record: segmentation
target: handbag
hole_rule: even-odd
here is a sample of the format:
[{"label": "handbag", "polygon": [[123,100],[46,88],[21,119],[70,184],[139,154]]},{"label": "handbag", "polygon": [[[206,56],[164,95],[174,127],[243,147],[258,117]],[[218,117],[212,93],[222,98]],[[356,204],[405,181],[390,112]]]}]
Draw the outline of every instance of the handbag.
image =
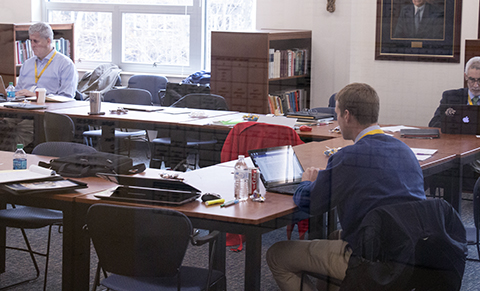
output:
[{"label": "handbag", "polygon": [[143,163],[134,166],[131,158],[120,155],[102,152],[95,152],[97,153],[79,154],[71,155],[50,160],[50,163],[39,162],[39,166],[46,167],[56,171],[59,175],[67,177],[87,177],[94,176],[98,173],[109,173],[126,175],[140,173],[144,171],[146,167]]},{"label": "handbag", "polygon": [[210,94],[210,87],[208,86],[197,84],[192,84],[172,83],[168,82],[166,88],[165,96],[161,100],[161,106],[169,106],[171,105],[186,95],[193,93],[201,93]]}]

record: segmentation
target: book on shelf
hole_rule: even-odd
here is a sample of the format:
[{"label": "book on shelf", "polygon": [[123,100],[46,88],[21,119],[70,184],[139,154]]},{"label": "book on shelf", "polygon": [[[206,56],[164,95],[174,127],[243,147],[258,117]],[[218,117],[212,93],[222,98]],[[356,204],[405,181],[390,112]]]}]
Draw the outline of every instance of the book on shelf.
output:
[{"label": "book on shelf", "polygon": [[287,90],[280,92],[274,93],[269,95],[268,99],[271,113],[277,115],[283,115],[290,112],[295,112],[303,110],[306,106],[306,94],[305,89],[290,89],[292,90]]},{"label": "book on shelf", "polygon": [[269,78],[281,78],[294,76],[298,76],[307,74],[308,70],[308,49],[295,48],[290,50],[279,50],[269,49]]}]

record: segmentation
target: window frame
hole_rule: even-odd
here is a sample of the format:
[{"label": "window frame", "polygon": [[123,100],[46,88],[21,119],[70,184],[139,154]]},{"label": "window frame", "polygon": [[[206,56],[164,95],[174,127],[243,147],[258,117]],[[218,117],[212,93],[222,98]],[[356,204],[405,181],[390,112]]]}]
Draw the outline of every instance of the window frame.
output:
[{"label": "window frame", "polygon": [[[48,13],[50,10],[71,11],[98,12],[103,12],[112,13],[112,58],[111,62],[116,64],[124,71],[168,74],[187,75],[194,71],[202,70],[205,65],[205,0],[192,0],[194,4],[190,6],[180,5],[155,5],[133,4],[107,4],[64,2],[53,2],[41,1],[44,5],[42,19],[48,22]],[[124,50],[122,41],[123,35],[123,13],[159,14],[182,15],[190,15],[190,36],[189,59],[189,66],[158,65],[123,62],[122,57]],[[100,64],[109,61],[86,61],[76,58],[75,62],[77,69],[93,69]]]}]

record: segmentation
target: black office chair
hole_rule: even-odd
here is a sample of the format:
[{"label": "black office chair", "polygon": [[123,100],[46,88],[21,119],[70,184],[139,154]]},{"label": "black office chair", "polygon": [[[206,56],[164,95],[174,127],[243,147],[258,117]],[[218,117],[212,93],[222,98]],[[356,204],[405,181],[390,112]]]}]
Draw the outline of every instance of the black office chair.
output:
[{"label": "black office chair", "polygon": [[94,148],[85,144],[70,142],[45,142],[38,145],[32,150],[32,154],[39,155],[61,157],[81,153],[92,153],[98,151]]},{"label": "black office chair", "polygon": [[62,114],[51,112],[46,111],[44,114],[44,126],[45,138],[47,142],[54,141],[58,141],[71,142],[74,140],[75,130],[75,126],[73,120],[69,116]]},{"label": "black office chair", "polygon": [[[214,260],[214,248],[219,232],[215,231],[203,237],[194,236],[192,226],[188,217],[178,211],[166,209],[159,209],[101,204],[94,204],[88,210],[85,228],[91,238],[99,260],[94,283],[94,288],[100,284],[112,290],[185,290],[209,290],[213,286],[219,285],[224,291],[226,283],[224,273],[212,269],[212,264]],[[190,240],[191,245],[200,246],[210,241],[211,252],[208,269],[186,266],[182,266],[182,262]],[[106,278],[100,281],[100,269],[109,274]]]},{"label": "black office chair", "polygon": [[153,99],[153,104],[159,106],[161,105],[161,101],[164,97],[168,80],[165,76],[151,75],[135,75],[130,77],[128,81],[128,88],[135,88],[144,89],[150,92]]},{"label": "black office chair", "polygon": [[408,202],[377,207],[370,211],[363,220],[359,228],[358,244],[351,255],[345,277],[341,284],[340,290],[447,290],[460,290],[462,280],[465,267],[467,248],[465,229],[458,214],[449,203],[442,199],[430,199],[421,201]]},{"label": "black office chair", "polygon": [[[46,290],[51,236],[52,227],[56,225],[59,226],[63,223],[63,215],[61,211],[33,207],[19,206],[12,205],[11,208],[0,210],[0,223],[7,227],[16,228],[20,229],[26,245],[26,249],[8,246],[3,246],[4,248],[17,250],[29,253],[36,271],[36,276],[7,286],[1,287],[0,290],[19,285],[36,279],[40,276],[40,271],[36,260],[35,255],[46,257],[44,276],[44,284],[43,289]],[[76,153],[81,153],[96,152],[95,149],[83,144],[67,142],[46,142],[36,146],[31,153],[33,154],[60,157]],[[26,234],[25,229],[36,229],[49,226],[47,245],[46,253],[37,252],[32,250],[31,246]]]},{"label": "black office chair", "polygon": [[[104,96],[104,102],[120,103],[125,104],[148,105],[153,105],[152,96],[149,91],[143,89],[127,88],[122,89],[113,89],[106,92]],[[148,136],[146,130],[139,130],[133,131],[125,129],[117,129],[114,133],[116,139],[127,139],[127,154],[130,158],[132,143],[131,145],[132,140],[139,140],[145,142],[147,145],[146,155],[148,159],[150,150]],[[83,132],[86,144],[93,146],[93,138],[100,138],[102,134],[101,129],[91,129]]]},{"label": "black office chair", "polygon": [[475,245],[477,249],[477,255],[478,255],[477,259],[467,257],[467,260],[476,261],[480,261],[480,204],[480,178],[478,178],[475,184],[473,194],[473,213],[474,223],[475,227],[467,227],[466,230],[467,237],[467,241],[469,245]]},{"label": "black office chair", "polygon": [[[152,140],[153,145],[152,156],[150,163],[150,167],[156,168],[160,168],[161,163],[170,162],[170,165],[177,169],[183,165],[187,170],[194,169],[198,169],[200,164],[200,156],[204,156],[211,154],[209,159],[213,165],[215,159],[213,156],[215,152],[214,145],[218,142],[213,136],[210,138],[201,138],[199,132],[189,132],[172,130],[167,137],[156,138]],[[194,93],[184,96],[169,107],[176,107],[200,109],[229,110],[225,100],[222,96],[211,94]],[[185,159],[181,158],[179,162],[175,161],[173,163],[167,158],[177,157],[182,156],[184,148],[191,149],[187,154]],[[184,143],[171,145],[171,135],[176,135],[180,137],[176,140],[183,140]],[[200,153],[202,150],[202,155]]]}]

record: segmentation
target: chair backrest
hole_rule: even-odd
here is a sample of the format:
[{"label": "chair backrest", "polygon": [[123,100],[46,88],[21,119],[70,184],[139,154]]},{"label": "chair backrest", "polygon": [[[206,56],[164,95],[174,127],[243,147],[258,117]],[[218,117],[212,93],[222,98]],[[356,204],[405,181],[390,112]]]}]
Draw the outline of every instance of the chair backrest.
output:
[{"label": "chair backrest", "polygon": [[337,93],[335,93],[331,95],[329,99],[328,106],[329,107],[335,108],[336,106],[336,102],[335,97]]},{"label": "chair backrest", "polygon": [[248,156],[248,150],[288,145],[293,145],[293,146],[304,143],[293,129],[287,126],[263,123],[255,122],[244,122],[236,125],[234,127],[229,133],[222,148],[221,155],[221,161],[224,162],[231,160],[237,159],[239,155],[243,155]]},{"label": "chair backrest", "polygon": [[47,142],[54,141],[61,141],[72,142],[74,139],[75,130],[75,126],[73,120],[69,116],[62,114],[50,112],[46,111],[44,115],[44,127],[45,139]]},{"label": "chair backrest", "polygon": [[310,109],[309,108],[309,112],[314,113],[312,114],[319,113],[325,113],[332,114],[334,118],[334,120],[337,120],[337,116],[335,111],[335,107],[318,107]]},{"label": "chair backrest", "polygon": [[193,93],[184,96],[179,100],[172,104],[171,107],[180,107],[201,109],[224,110],[228,110],[228,106],[224,98],[224,97],[218,95],[212,94]]},{"label": "chair backrest", "polygon": [[97,150],[90,146],[83,144],[71,142],[45,142],[38,145],[32,150],[32,154],[48,156],[57,157],[62,157],[70,155],[84,153],[82,154],[97,152]]},{"label": "chair backrest", "polygon": [[106,271],[125,276],[158,277],[174,276],[180,267],[192,234],[192,226],[188,217],[178,211],[166,209],[156,209],[141,207],[134,207],[100,204],[93,204],[88,211],[86,221],[88,234],[91,238],[99,259],[100,266]]},{"label": "chair backrest", "polygon": [[161,99],[165,92],[168,80],[165,76],[151,75],[135,75],[130,77],[128,81],[128,88],[135,88],[144,89],[150,92],[153,99],[153,105],[161,105]]},{"label": "chair backrest", "polygon": [[473,204],[474,222],[475,226],[478,230],[480,227],[480,178],[478,178],[475,184],[473,192]]},{"label": "chair backrest", "polygon": [[452,206],[442,199],[428,199],[428,200],[409,202],[377,207],[369,212],[362,221],[359,232],[359,242],[354,248],[341,290],[459,290],[464,272],[467,249],[465,229],[459,216]]},{"label": "chair backrest", "polygon": [[144,89],[130,88],[124,88],[120,89],[113,89],[106,92],[104,96],[104,102],[121,103],[127,104],[148,105],[153,105],[152,96],[149,91]]}]

